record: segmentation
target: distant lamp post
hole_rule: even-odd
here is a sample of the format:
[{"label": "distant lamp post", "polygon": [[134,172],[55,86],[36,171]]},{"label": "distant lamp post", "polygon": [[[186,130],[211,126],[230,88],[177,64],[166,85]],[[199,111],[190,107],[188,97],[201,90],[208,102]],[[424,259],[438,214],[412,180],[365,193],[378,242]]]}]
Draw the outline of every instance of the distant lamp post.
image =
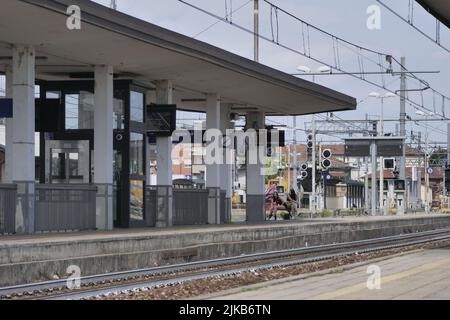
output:
[{"label": "distant lamp post", "polygon": [[429,175],[430,175],[428,171],[429,169],[429,157],[430,159],[429,150],[429,143],[428,122],[428,117],[432,117],[435,116],[435,112],[425,112],[417,109],[416,114],[417,115],[425,117],[426,128],[425,139],[425,147],[424,168],[426,189],[425,192],[425,212],[429,214]]},{"label": "distant lamp post", "polygon": [[[388,92],[384,94],[381,94],[377,92],[371,92],[370,94],[369,92],[369,97],[379,99],[381,100],[381,105],[380,128],[380,135],[384,137],[384,100],[387,99],[397,97],[394,93]],[[379,203],[380,209],[386,208],[384,214],[387,215],[387,209],[385,205],[384,204],[384,162],[383,157],[380,157],[380,190]]]},{"label": "distant lamp post", "polygon": [[323,74],[330,73],[331,75],[331,68],[327,66],[321,66],[318,68],[317,69],[315,74],[314,72],[313,74],[312,69],[307,66],[305,66],[301,65],[303,66],[298,66],[297,69],[300,72],[304,74],[311,74],[312,76],[313,82],[315,82],[315,77],[316,73],[318,74]]},{"label": "distant lamp post", "polygon": [[384,94],[383,95],[377,92],[371,92],[369,95],[369,97],[379,99],[381,100],[381,110],[380,127],[380,131],[381,135],[384,135],[384,100],[386,99],[398,97],[394,93],[388,92]]}]

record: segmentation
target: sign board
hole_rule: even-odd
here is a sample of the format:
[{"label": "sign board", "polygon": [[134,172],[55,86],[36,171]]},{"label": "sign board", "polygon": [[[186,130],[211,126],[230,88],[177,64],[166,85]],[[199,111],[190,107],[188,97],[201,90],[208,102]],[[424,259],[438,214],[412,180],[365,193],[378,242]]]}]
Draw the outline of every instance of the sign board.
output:
[{"label": "sign board", "polygon": [[431,168],[427,168],[427,172],[429,175],[433,174],[434,171],[433,168],[429,167]]},{"label": "sign board", "polygon": [[35,128],[37,132],[57,132],[64,129],[64,108],[61,108],[61,103],[59,99],[35,99]]},{"label": "sign board", "polygon": [[171,136],[176,129],[176,105],[159,105],[153,104],[147,106],[146,111],[146,130],[148,135],[163,136]]},{"label": "sign board", "polygon": [[351,141],[350,139],[350,141],[346,141],[345,146],[345,156],[350,157],[364,157],[370,155],[370,148],[371,142],[368,140],[364,141],[364,140]]},{"label": "sign board", "polygon": [[393,158],[385,158],[384,161],[384,168],[387,169],[395,169],[395,159]]},{"label": "sign board", "polygon": [[8,98],[0,98],[0,118],[12,118],[13,116],[13,100]]},{"label": "sign board", "polygon": [[381,157],[392,157],[396,156],[399,157],[403,155],[403,145],[401,141],[397,140],[388,140],[386,141],[380,140],[378,141],[377,142],[377,155]]},{"label": "sign board", "polygon": [[402,137],[366,137],[362,138],[351,138],[345,139],[345,157],[366,157],[371,156],[371,144],[375,143],[377,147],[377,156],[382,157],[399,157],[403,155],[403,144],[405,139]]}]

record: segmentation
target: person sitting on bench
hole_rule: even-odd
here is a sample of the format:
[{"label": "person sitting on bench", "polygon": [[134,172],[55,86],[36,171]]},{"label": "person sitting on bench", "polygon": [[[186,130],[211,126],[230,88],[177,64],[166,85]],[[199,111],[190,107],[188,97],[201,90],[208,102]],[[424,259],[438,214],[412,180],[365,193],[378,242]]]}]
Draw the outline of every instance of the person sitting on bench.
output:
[{"label": "person sitting on bench", "polygon": [[297,199],[298,201],[296,190],[295,192],[294,188],[291,188],[289,193],[287,197],[287,201],[284,204],[285,207],[288,212],[288,213],[285,218],[287,220],[291,218],[295,215],[297,214]]}]

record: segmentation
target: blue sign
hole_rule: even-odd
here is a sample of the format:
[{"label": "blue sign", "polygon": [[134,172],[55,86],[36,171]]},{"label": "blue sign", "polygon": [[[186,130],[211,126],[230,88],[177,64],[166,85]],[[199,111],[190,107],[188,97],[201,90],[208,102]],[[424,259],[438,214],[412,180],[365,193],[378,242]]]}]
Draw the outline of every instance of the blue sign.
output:
[{"label": "blue sign", "polygon": [[5,98],[0,98],[0,118],[12,118],[13,116],[13,99]]},{"label": "blue sign", "polygon": [[433,175],[433,168],[428,168],[427,171],[427,173],[431,175],[432,173]]}]

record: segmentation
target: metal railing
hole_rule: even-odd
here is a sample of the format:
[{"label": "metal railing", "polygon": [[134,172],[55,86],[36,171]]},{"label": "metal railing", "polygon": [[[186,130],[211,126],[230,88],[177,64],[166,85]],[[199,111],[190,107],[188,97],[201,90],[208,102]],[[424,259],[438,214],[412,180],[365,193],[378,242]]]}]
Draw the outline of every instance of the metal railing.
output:
[{"label": "metal railing", "polygon": [[152,186],[147,186],[145,192],[145,205],[146,215],[145,213],[146,226],[150,227],[154,227],[156,226],[157,204],[157,192],[156,187]]},{"label": "metal railing", "polygon": [[15,215],[17,196],[17,186],[13,184],[0,184],[0,234],[11,234],[15,233]]},{"label": "metal railing", "polygon": [[41,184],[36,186],[36,191],[35,232],[67,231],[78,230],[91,230],[96,228],[96,201],[97,187],[92,185],[45,185]]},{"label": "metal railing", "polygon": [[192,188],[188,189],[173,189],[173,225],[202,225],[208,223],[208,201],[209,191],[206,189],[197,189]]},{"label": "metal railing", "polygon": [[221,192],[220,195],[220,223],[227,223],[228,221],[227,215],[226,200],[226,194],[225,192]]},{"label": "metal railing", "polygon": [[[203,225],[208,223],[208,201],[209,191],[198,186],[184,185],[183,186],[175,185],[173,191],[173,225],[177,226],[186,225]],[[145,194],[146,224],[149,227],[155,227],[156,223],[157,207],[157,187],[153,186],[147,186]]]}]

